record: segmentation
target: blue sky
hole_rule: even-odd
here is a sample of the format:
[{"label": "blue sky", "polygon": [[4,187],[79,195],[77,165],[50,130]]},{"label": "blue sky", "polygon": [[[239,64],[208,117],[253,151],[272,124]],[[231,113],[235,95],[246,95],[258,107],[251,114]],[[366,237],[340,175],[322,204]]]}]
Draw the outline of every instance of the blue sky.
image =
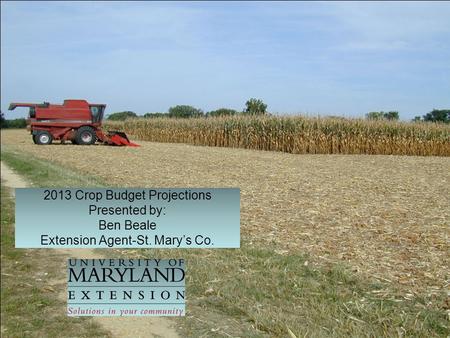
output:
[{"label": "blue sky", "polygon": [[170,106],[181,104],[193,105],[206,111],[222,107],[242,110],[247,99],[254,97],[264,99],[271,112],[355,116],[362,116],[369,111],[398,110],[403,120],[424,114],[434,108],[450,108],[450,2],[212,2],[96,2],[1,2],[1,109],[10,118],[26,115],[26,110],[6,112],[9,102],[60,102],[66,98],[84,98],[92,102],[108,104],[107,113],[131,109],[138,114],[167,111]]}]

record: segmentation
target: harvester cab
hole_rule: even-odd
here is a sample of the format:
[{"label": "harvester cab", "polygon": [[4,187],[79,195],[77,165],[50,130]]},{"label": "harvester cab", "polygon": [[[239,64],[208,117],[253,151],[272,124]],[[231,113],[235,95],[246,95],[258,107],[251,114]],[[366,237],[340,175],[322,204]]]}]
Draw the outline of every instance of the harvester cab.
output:
[{"label": "harvester cab", "polygon": [[17,107],[29,107],[29,115],[27,121],[27,129],[31,132],[33,142],[37,144],[44,145],[50,144],[55,140],[60,140],[63,144],[66,140],[79,145],[90,145],[99,142],[109,145],[126,146],[139,146],[129,140],[127,136],[124,132],[116,131],[109,131],[105,133],[101,127],[106,104],[91,104],[84,100],[65,100],[62,105],[51,104],[47,102],[41,104],[27,103],[11,103],[8,110],[13,110]]},{"label": "harvester cab", "polygon": [[93,123],[101,123],[103,119],[104,111],[106,107],[106,105],[102,104],[96,104],[98,105],[90,104],[89,107],[91,114]]}]

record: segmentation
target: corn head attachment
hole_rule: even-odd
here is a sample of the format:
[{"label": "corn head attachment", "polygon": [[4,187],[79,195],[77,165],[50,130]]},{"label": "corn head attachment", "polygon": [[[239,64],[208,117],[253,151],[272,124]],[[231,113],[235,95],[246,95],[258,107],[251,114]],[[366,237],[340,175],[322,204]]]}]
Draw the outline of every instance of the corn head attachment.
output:
[{"label": "corn head attachment", "polygon": [[130,141],[125,133],[120,131],[108,131],[108,134],[105,135],[102,131],[100,136],[97,132],[98,138],[98,139],[106,144],[110,145],[119,146],[124,146],[139,147],[139,145]]}]

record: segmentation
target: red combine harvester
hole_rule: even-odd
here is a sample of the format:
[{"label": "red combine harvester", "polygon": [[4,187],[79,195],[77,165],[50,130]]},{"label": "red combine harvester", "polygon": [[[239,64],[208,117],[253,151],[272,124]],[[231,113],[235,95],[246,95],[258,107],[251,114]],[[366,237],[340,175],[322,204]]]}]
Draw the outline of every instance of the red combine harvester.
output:
[{"label": "red combine harvester", "polygon": [[42,145],[46,145],[51,144],[53,140],[59,140],[63,143],[70,140],[72,143],[80,145],[91,145],[98,141],[108,145],[127,146],[137,147],[138,145],[129,141],[128,137],[124,132],[116,131],[109,131],[106,135],[101,128],[105,108],[106,104],[91,104],[84,100],[65,100],[62,105],[57,105],[46,102],[41,104],[27,103],[11,103],[8,110],[13,110],[17,107],[29,107],[29,117],[27,120],[27,129],[31,132],[34,143]]}]

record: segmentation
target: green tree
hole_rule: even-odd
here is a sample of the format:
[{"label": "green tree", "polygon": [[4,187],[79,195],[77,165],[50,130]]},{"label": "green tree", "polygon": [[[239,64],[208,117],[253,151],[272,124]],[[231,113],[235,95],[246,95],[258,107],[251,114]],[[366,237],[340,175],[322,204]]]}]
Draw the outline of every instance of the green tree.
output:
[{"label": "green tree", "polygon": [[220,116],[229,116],[238,114],[237,110],[225,108],[221,108],[216,110],[208,112],[206,115],[209,116],[213,117]]},{"label": "green tree", "polygon": [[366,118],[370,120],[380,120],[384,118],[384,116],[383,112],[370,112],[366,114]]},{"label": "green tree", "polygon": [[423,120],[425,121],[438,122],[450,123],[450,109],[443,109],[439,110],[437,109],[433,109],[432,111],[423,116]]},{"label": "green tree", "polygon": [[419,116],[415,116],[413,120],[411,121],[416,122],[420,122],[421,121],[421,117]]},{"label": "green tree", "polygon": [[3,111],[2,113],[0,109],[0,128],[5,128],[6,126],[6,120],[4,116]]},{"label": "green tree", "polygon": [[26,119],[24,118],[17,118],[19,119],[14,119],[10,120],[4,119],[1,123],[1,128],[19,129],[27,127],[26,126]]},{"label": "green tree", "polygon": [[130,111],[124,111],[122,112],[118,112],[110,114],[107,119],[109,120],[116,121],[121,121],[125,120],[129,118],[136,118],[137,116],[134,112]]},{"label": "green tree", "polygon": [[370,113],[366,114],[366,118],[370,120],[384,120],[382,119],[389,120],[398,120],[399,118],[399,113],[396,111],[391,111],[387,112],[381,111],[379,112],[368,112]]},{"label": "green tree", "polygon": [[267,113],[267,106],[263,101],[259,99],[251,98],[246,103],[246,107],[244,111],[245,114],[258,115],[263,115]]},{"label": "green tree", "polygon": [[169,110],[169,114],[168,112],[169,117],[182,118],[200,117],[204,115],[202,110],[188,105],[176,105],[178,106],[170,107]]},{"label": "green tree", "polygon": [[399,120],[399,113],[396,111],[390,111],[386,113],[383,113],[383,117],[388,120]]},{"label": "green tree", "polygon": [[157,112],[155,113],[148,113],[144,114],[144,118],[153,118],[168,117],[168,114],[166,113],[161,113]]},{"label": "green tree", "polygon": [[10,120],[8,122],[10,126],[8,127],[13,128],[26,128],[27,125],[26,120],[25,118],[20,118],[16,119]]}]

